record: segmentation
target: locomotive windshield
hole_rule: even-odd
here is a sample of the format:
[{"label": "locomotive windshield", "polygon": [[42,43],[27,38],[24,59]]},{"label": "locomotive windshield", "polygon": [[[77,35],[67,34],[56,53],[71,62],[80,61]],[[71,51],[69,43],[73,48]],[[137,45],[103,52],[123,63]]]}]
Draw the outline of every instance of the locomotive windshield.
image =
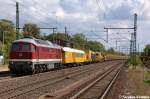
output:
[{"label": "locomotive windshield", "polygon": [[33,44],[22,42],[24,43],[13,43],[12,45],[12,49],[10,50],[15,51],[26,52],[30,52],[33,51],[31,52],[35,51],[35,49],[34,45],[31,45]]},{"label": "locomotive windshield", "polygon": [[21,52],[22,51],[30,51],[30,44],[29,43],[26,43],[22,44]]},{"label": "locomotive windshield", "polygon": [[14,51],[19,51],[19,47],[20,49],[19,44],[20,43],[13,43],[12,46],[11,50]]}]

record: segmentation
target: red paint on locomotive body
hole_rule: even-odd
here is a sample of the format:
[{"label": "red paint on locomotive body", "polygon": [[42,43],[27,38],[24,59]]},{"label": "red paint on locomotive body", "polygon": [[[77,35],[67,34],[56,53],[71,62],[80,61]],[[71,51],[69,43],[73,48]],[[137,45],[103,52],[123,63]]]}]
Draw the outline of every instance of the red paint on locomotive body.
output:
[{"label": "red paint on locomotive body", "polygon": [[36,56],[35,45],[34,45],[31,43],[21,42],[17,42],[18,43],[14,43],[12,46],[12,48],[10,54],[10,59],[36,59],[37,57]]},{"label": "red paint on locomotive body", "polygon": [[57,49],[57,45],[55,48],[52,44],[51,46],[47,45],[46,46],[41,44],[36,44],[38,43],[31,40],[28,40],[28,41],[24,39],[20,39],[22,40],[16,41],[12,44],[12,48],[10,54],[10,60],[14,60],[15,58],[15,60],[19,59],[17,60],[22,59],[20,60],[25,59],[29,59],[34,60],[36,59],[39,63],[42,58],[42,61],[49,61],[51,59],[56,59],[61,60],[61,49],[59,46]]},{"label": "red paint on locomotive body", "polygon": [[10,53],[9,68],[11,72],[16,73],[24,73],[31,72],[37,71],[35,72],[50,70],[48,69],[58,68],[59,64],[60,64],[62,59],[61,54],[61,47],[52,43],[48,41],[44,41],[39,39],[31,38],[22,38],[24,39],[17,40],[12,43],[12,47]]},{"label": "red paint on locomotive body", "polygon": [[39,59],[61,59],[61,50],[59,49],[52,48],[38,47]]}]

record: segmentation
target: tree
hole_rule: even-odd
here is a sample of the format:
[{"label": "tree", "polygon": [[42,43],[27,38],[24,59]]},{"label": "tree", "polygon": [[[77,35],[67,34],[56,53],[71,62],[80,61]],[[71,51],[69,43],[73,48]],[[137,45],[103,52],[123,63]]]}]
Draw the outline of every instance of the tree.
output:
[{"label": "tree", "polygon": [[40,38],[40,30],[36,24],[26,23],[28,24],[24,24],[23,28],[24,36],[32,36],[36,38]]},{"label": "tree", "polygon": [[112,48],[110,48],[106,51],[109,53],[110,53],[114,54],[115,52],[116,51]]},{"label": "tree", "polygon": [[99,42],[95,41],[88,41],[87,43],[88,49],[93,50],[91,51],[96,51],[100,52],[105,51],[105,49],[104,45]]},{"label": "tree", "polygon": [[52,41],[54,39],[59,39],[69,41],[71,40],[69,39],[73,38],[69,35],[65,35],[64,33],[55,33],[53,34],[48,34],[50,35],[46,36],[46,39]]},{"label": "tree", "polygon": [[[6,63],[9,55],[10,48],[12,41],[16,39],[16,33],[15,28],[13,22],[9,21],[11,20],[2,19],[1,21],[0,19],[0,46],[1,50],[3,53],[6,61],[5,61]],[[4,43],[3,41],[4,39]]]},{"label": "tree", "polygon": [[81,49],[83,49],[85,45],[86,42],[85,35],[84,35],[80,33],[76,34],[72,36],[72,40],[70,41],[73,41],[76,48]]},{"label": "tree", "polygon": [[144,49],[144,53],[147,55],[150,55],[150,44],[147,44]]},{"label": "tree", "polygon": [[54,37],[54,41],[56,39],[68,41],[68,42],[73,43],[74,47],[74,48],[78,49],[89,50],[87,49],[94,51],[101,51],[99,52],[104,51],[105,51],[105,49],[104,45],[99,42],[95,41],[89,41],[87,42],[85,38],[85,35],[84,35],[80,33],[76,34],[72,36],[68,35],[67,36],[63,33],[56,33],[58,34],[54,33],[56,34],[51,34],[47,36],[46,35],[46,39],[52,41]]}]

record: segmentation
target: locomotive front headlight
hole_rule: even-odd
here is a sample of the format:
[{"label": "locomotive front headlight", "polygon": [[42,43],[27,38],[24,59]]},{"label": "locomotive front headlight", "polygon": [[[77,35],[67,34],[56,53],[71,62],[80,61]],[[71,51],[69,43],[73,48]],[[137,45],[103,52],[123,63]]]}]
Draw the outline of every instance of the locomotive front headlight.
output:
[{"label": "locomotive front headlight", "polygon": [[28,61],[27,64],[32,64],[32,62]]},{"label": "locomotive front headlight", "polygon": [[13,64],[13,61],[9,62],[12,64]]}]

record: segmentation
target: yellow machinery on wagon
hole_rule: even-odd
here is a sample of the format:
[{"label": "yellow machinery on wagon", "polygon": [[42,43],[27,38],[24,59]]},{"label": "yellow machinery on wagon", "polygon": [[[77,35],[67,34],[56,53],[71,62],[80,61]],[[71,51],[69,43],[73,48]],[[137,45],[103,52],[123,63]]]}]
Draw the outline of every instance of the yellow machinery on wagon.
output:
[{"label": "yellow machinery on wagon", "polygon": [[105,60],[105,58],[104,54],[101,53],[103,52],[96,52],[95,55],[96,53],[96,57],[95,61],[97,62],[101,62]]}]

